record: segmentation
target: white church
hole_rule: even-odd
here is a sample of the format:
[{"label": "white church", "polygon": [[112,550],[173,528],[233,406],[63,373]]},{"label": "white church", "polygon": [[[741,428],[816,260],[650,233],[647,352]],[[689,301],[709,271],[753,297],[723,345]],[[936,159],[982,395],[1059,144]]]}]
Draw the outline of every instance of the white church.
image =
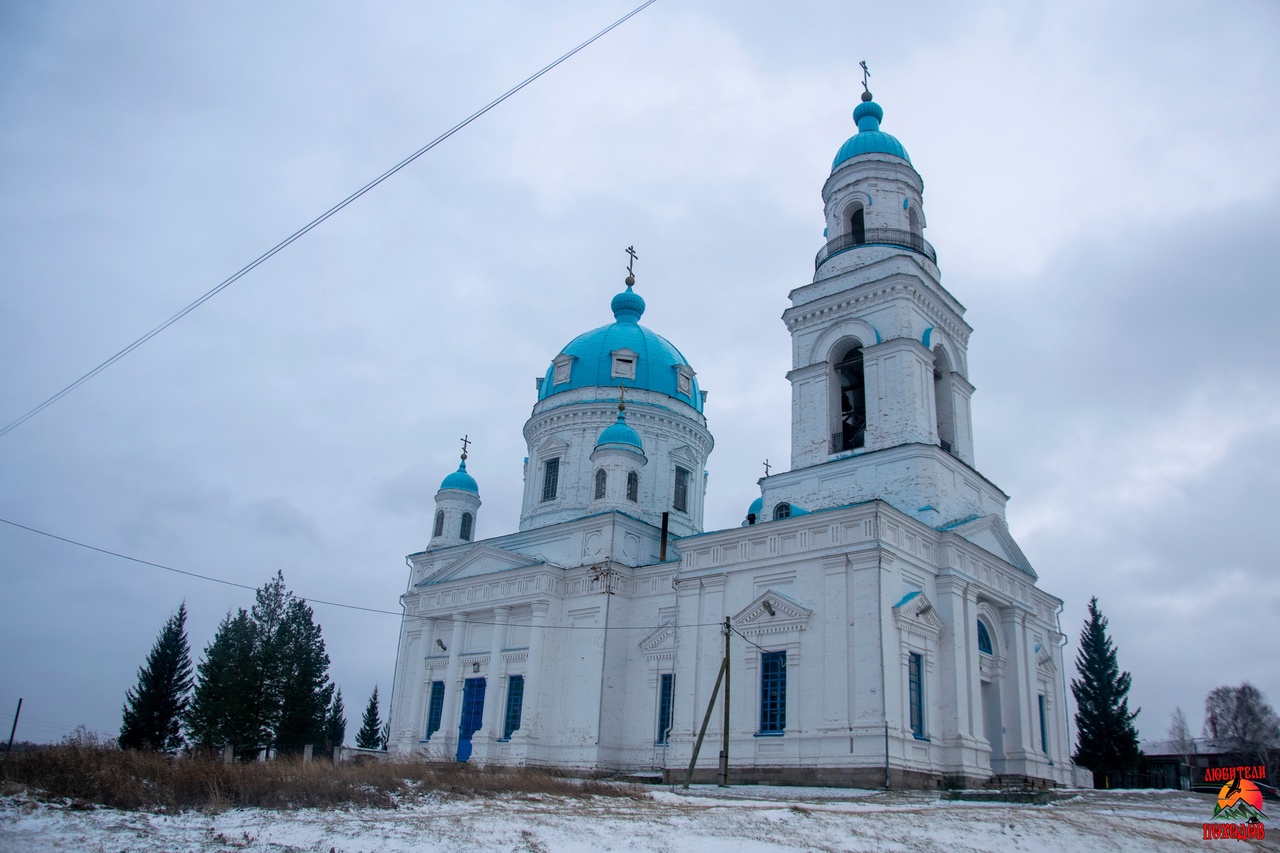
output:
[{"label": "white church", "polygon": [[[479,489],[463,463],[440,484],[428,548],[411,556],[390,719],[392,750],[439,760],[554,766],[588,774],[650,775],[683,780],[705,719],[710,719],[693,778],[717,780],[725,742],[729,780],[873,787],[978,787],[995,780],[1037,785],[1070,784],[1072,776],[1058,599],[1044,591],[1004,522],[1007,496],[975,468],[964,306],[941,285],[934,249],[924,238],[923,182],[898,139],[880,130],[883,111],[866,91],[853,115],[859,131],[840,147],[823,190],[828,242],[818,251],[812,282],[794,289],[782,318],[793,339],[791,470],[763,477],[741,527],[704,531],[705,465],[713,447],[696,372],[671,342],[642,325],[645,303],[630,277],[610,305],[613,321],[579,335],[557,353],[537,383],[537,400],[524,427],[523,507],[518,532],[476,541]],[[722,685],[709,714],[725,651],[725,619],[730,626],[728,734]]]}]

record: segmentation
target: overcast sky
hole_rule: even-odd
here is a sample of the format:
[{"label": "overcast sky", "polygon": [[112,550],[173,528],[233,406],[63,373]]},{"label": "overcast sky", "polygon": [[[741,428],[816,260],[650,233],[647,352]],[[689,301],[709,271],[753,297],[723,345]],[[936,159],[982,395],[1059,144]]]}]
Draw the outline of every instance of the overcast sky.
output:
[{"label": "overcast sky", "polygon": [[[852,123],[865,58],[886,131],[900,138],[925,181],[924,205],[945,285],[968,309],[977,468],[1010,495],[1009,524],[1049,592],[1062,598],[1071,659],[1090,595],[1109,618],[1143,737],[1162,737],[1177,705],[1198,731],[1208,690],[1249,679],[1280,706],[1280,585],[1274,536],[1280,483],[1280,237],[1280,7],[1271,2],[792,4],[662,0],[441,146],[64,400],[0,439],[0,517],[147,560],[256,587],[280,569],[299,595],[395,611],[408,576],[403,556],[425,547],[436,488],[456,465],[459,436],[475,439],[468,467],[481,485],[480,538],[511,532],[518,522],[524,422],[535,399],[534,379],[571,337],[606,322],[633,243],[646,324],[678,345],[698,372],[713,436],[706,528],[738,526],[768,457],[777,470],[789,459],[789,339],[779,318],[823,243],[821,186]],[[0,2],[0,424],[12,421],[433,137],[632,8],[632,2],[518,4]],[[94,553],[0,524],[0,719],[25,697],[19,739],[55,740],[79,724],[115,735],[123,699],[165,619],[185,599],[196,657],[228,609],[250,605],[252,594]],[[316,606],[353,732],[374,683],[387,695],[395,666],[398,618]]]}]

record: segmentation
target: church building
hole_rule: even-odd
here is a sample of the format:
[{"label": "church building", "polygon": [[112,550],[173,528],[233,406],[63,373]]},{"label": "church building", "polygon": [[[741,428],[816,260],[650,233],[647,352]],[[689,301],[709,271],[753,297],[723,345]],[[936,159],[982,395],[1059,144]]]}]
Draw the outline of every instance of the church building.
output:
[{"label": "church building", "polygon": [[646,304],[630,275],[610,304],[613,321],[576,337],[550,359],[524,432],[523,507],[517,532],[477,541],[480,489],[463,462],[440,483],[427,549],[411,555],[390,720],[392,750],[433,759],[562,767],[586,774],[683,777],[707,721],[694,779],[714,781],[726,741],[729,781],[908,787],[977,787],[996,779],[1040,786],[1072,782],[1058,598],[1044,592],[1004,521],[1007,496],[975,467],[965,309],[942,285],[934,249],[924,238],[923,182],[900,141],[880,129],[883,111],[867,91],[854,113],[858,131],[839,148],[823,190],[827,240],[817,254],[812,281],[793,290],[783,320],[792,337],[791,470],[764,476],[739,528],[703,530],[706,463],[714,445],[696,372],[673,344],[642,324]]}]

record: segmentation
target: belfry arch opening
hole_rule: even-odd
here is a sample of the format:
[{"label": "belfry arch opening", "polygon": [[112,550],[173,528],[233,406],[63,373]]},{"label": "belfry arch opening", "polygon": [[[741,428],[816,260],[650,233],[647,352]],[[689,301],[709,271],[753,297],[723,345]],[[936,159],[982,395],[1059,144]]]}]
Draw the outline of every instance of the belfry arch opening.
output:
[{"label": "belfry arch opening", "polygon": [[832,414],[831,452],[835,453],[865,447],[866,427],[866,398],[863,349],[860,341],[854,340],[835,350],[838,356],[833,359],[833,384],[836,391]]},{"label": "belfry arch opening", "polygon": [[865,215],[863,206],[859,204],[854,206],[849,216],[849,232],[852,245],[861,245],[866,242],[865,221]]},{"label": "belfry arch opening", "polygon": [[945,350],[940,345],[934,348],[934,382],[936,425],[939,444],[944,451],[955,452],[955,420],[953,387],[954,383],[953,368]]}]

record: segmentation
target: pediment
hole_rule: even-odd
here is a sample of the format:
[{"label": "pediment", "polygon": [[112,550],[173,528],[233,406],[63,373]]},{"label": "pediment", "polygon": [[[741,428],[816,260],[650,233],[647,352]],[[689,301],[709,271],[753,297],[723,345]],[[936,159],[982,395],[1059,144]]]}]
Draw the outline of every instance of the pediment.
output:
[{"label": "pediment", "polygon": [[914,591],[907,594],[893,606],[893,613],[900,626],[913,626],[925,628],[932,632],[940,632],[942,623],[932,603],[922,591]]},{"label": "pediment", "polygon": [[675,627],[673,622],[669,620],[641,641],[638,646],[645,652],[654,652],[674,648]]},{"label": "pediment", "polygon": [[1009,563],[1033,578],[1038,579],[1037,575],[1024,554],[1010,533],[1004,520],[994,513],[954,527],[951,531]]},{"label": "pediment", "polygon": [[1039,668],[1047,672],[1052,673],[1056,672],[1057,668],[1050,650],[1047,646],[1041,645],[1036,647],[1036,661]]},{"label": "pediment", "polygon": [[423,580],[419,585],[427,585],[537,565],[545,562],[537,558],[479,543],[455,560],[447,564]]},{"label": "pediment", "polygon": [[568,447],[568,443],[554,436],[548,436],[536,448],[539,456],[544,458],[558,453]]},{"label": "pediment", "polygon": [[670,452],[670,456],[673,460],[683,462],[691,466],[697,465],[697,457],[691,447],[685,443],[676,447]]},{"label": "pediment", "polygon": [[804,629],[813,613],[811,609],[806,608],[784,595],[770,589],[757,596],[753,601],[731,618],[731,624],[744,634],[759,634]]}]

